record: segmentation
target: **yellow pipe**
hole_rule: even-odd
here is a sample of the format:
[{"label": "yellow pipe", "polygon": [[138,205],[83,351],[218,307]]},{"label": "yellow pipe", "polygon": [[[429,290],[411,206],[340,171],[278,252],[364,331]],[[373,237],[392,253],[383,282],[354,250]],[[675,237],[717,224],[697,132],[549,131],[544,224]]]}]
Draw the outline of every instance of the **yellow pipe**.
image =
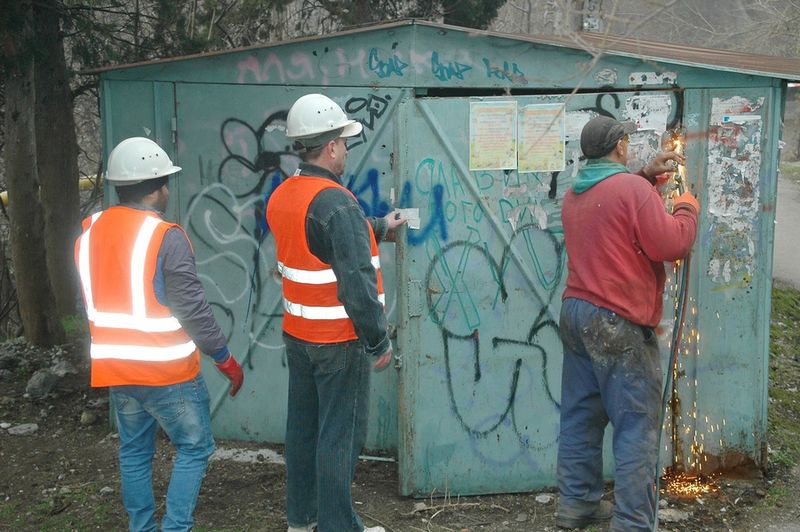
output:
[{"label": "yellow pipe", "polygon": [[[88,190],[94,188],[97,180],[97,176],[84,176],[79,178],[79,190]],[[0,194],[0,199],[5,207],[8,205],[8,192],[3,190]],[[102,181],[102,178],[99,180]]]}]

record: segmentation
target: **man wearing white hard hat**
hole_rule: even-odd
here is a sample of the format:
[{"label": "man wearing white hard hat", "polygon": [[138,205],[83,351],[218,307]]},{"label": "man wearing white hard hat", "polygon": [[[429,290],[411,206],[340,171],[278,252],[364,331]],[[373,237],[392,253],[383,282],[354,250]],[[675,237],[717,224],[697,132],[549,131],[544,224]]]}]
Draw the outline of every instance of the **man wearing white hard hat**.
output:
[{"label": "man wearing white hard hat", "polygon": [[269,199],[266,221],[275,237],[278,265],[282,278],[284,305],[283,330],[289,369],[289,388],[286,443],[287,485],[287,518],[290,532],[383,532],[383,527],[366,528],[352,505],[351,489],[357,458],[366,439],[370,369],[384,369],[392,358],[392,347],[387,331],[378,242],[393,238],[394,229],[407,220],[394,212],[382,218],[366,218],[354,195],[341,184],[347,153],[346,139],[361,134],[362,124],[347,117],[339,105],[325,95],[310,94],[297,99],[287,115],[287,134],[303,161],[296,174],[280,184]]},{"label": "man wearing white hard hat", "polygon": [[177,449],[160,530],[169,531],[192,530],[195,504],[214,444],[211,432],[209,397],[200,369],[199,351],[212,357],[218,369],[231,381],[230,395],[235,396],[243,382],[242,369],[228,350],[226,338],[214,317],[197,274],[191,245],[182,227],[161,219],[169,201],[168,178],[182,169],[172,164],[165,151],[149,138],[133,137],[120,142],[109,155],[106,179],[115,186],[120,203],[83,220],[83,232],[76,241],[75,252],[91,334],[91,386],[109,388],[119,434],[119,455],[123,502],[128,514],[130,531],[156,531],[155,504],[152,487],[152,464],[157,426],[161,427]]}]

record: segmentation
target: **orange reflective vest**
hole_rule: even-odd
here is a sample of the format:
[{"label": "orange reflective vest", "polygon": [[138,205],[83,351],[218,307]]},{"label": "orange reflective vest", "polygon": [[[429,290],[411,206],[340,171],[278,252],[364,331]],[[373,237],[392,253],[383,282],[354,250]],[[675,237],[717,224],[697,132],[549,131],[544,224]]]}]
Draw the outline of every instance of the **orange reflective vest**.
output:
[{"label": "orange reflective vest", "polygon": [[[346,188],[326,178],[313,176],[296,175],[289,178],[276,189],[270,198],[267,210],[267,221],[276,241],[278,268],[282,276],[284,310],[283,329],[289,335],[311,343],[337,343],[358,339],[353,323],[337,295],[337,279],[330,265],[319,260],[309,249],[306,231],[306,217],[311,202],[323,189],[339,188],[351,194]],[[370,235],[372,263],[376,270],[377,278],[378,299],[385,305],[378,247],[372,226],[365,220]]]},{"label": "orange reflective vest", "polygon": [[184,382],[195,377],[200,370],[199,353],[194,343],[168,308],[157,301],[153,285],[157,264],[158,253],[167,229],[180,226],[164,221],[152,212],[121,206],[115,206],[83,220],[83,232],[75,244],[75,259],[81,282],[91,335],[91,385],[95,387],[123,385],[143,385],[160,386]]}]

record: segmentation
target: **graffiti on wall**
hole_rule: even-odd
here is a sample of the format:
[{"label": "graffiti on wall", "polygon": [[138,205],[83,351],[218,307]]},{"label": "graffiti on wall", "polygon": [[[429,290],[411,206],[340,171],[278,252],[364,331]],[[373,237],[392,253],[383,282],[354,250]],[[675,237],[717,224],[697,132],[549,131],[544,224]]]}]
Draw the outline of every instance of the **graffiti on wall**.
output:
[{"label": "graffiti on wall", "polygon": [[[567,166],[562,172],[520,174],[514,171],[481,171],[462,176],[456,164],[435,151],[419,159],[407,179],[401,179],[396,207],[419,208],[423,215],[419,231],[405,231],[408,247],[421,250],[427,258],[424,283],[429,318],[439,332],[435,339],[444,358],[440,371],[450,412],[466,434],[474,452],[488,463],[508,463],[522,456],[527,461],[539,450],[555,446],[557,435],[559,345],[556,308],[564,278],[566,259],[560,227],[560,204],[582,159],[574,138],[569,138]],[[264,219],[265,207],[273,190],[298,167],[299,159],[286,136],[286,108],[277,108],[260,122],[232,116],[219,124],[219,138],[225,157],[203,166],[202,187],[191,199],[185,220],[194,238],[205,244],[203,254],[197,258],[202,271],[226,271],[226,278],[207,279],[211,302],[219,309],[245,309],[225,312],[226,330],[245,335],[250,354],[280,348],[279,330],[282,312],[279,277],[268,269],[275,249]],[[391,93],[372,91],[340,99],[345,110],[364,124],[363,135],[349,142],[353,172],[344,176],[344,184],[353,192],[367,215],[382,216],[391,210],[388,170],[388,153],[380,153],[397,100]],[[599,95],[594,104],[571,113],[575,122],[585,121],[596,114],[619,115],[624,102],[610,95]],[[511,438],[503,453],[488,452],[489,439]],[[507,238],[501,246],[488,219],[493,216],[500,220]],[[546,428],[536,421],[537,416],[548,419]]]},{"label": "graffiti on wall", "polygon": [[369,53],[368,60],[368,69],[380,78],[387,78],[393,75],[401,78],[404,74],[404,70],[408,67],[408,63],[404,62],[396,53],[383,51],[377,48],[372,48]]},{"label": "graffiti on wall", "polygon": [[253,83],[262,84],[308,84],[328,86],[345,79],[389,81],[408,77],[411,73],[422,76],[429,75],[439,81],[457,83],[473,77],[482,81],[488,79],[519,85],[528,85],[529,81],[522,67],[517,62],[501,57],[474,57],[466,50],[461,50],[448,57],[436,49],[420,50],[412,49],[406,53],[401,50],[398,42],[393,42],[388,49],[380,47],[347,48],[310,45],[310,50],[298,50],[281,54],[272,50],[249,54],[238,62],[236,79],[239,84]]},{"label": "graffiti on wall", "polygon": [[[531,416],[534,411],[538,419],[548,418],[555,421],[558,404],[554,391],[558,376],[550,358],[560,352],[557,323],[546,307],[556,295],[564,264],[563,245],[558,237],[533,225],[526,225],[518,229],[509,245],[502,249],[500,257],[494,258],[476,231],[471,231],[467,240],[458,240],[445,245],[431,260],[425,282],[429,315],[440,331],[444,358],[445,378],[451,411],[464,431],[474,440],[484,439],[491,435],[512,434],[516,450],[539,450],[553,445],[557,437],[557,430],[540,431],[540,423],[532,422]],[[556,282],[545,292],[547,301],[538,301],[519,286],[519,275],[510,257],[510,249],[524,242],[522,247],[533,254],[524,258],[546,264]],[[516,333],[495,320],[503,315],[515,329],[520,321],[517,316],[508,315],[508,308],[525,308],[531,320]],[[502,374],[498,387],[498,375],[484,375],[485,365]],[[499,453],[495,451],[485,459],[498,460]],[[533,247],[526,245],[535,238],[538,244]],[[508,298],[525,298],[514,302]],[[490,356],[494,361],[481,360]]]},{"label": "graffiti on wall", "polygon": [[[550,306],[563,280],[565,257],[558,228],[542,230],[535,216],[535,205],[548,202],[549,184],[543,184],[532,174],[478,171],[462,176],[456,164],[433,154],[418,161],[412,182],[405,184],[404,194],[430,215],[418,236],[409,231],[409,245],[421,247],[428,260],[423,283],[429,318],[438,330],[440,347],[428,344],[424,347],[443,354],[442,379],[447,391],[449,410],[466,434],[473,452],[485,463],[508,464],[518,459],[529,460],[532,452],[552,447],[557,439],[557,398],[558,364],[551,358],[561,352],[556,319],[551,315]],[[498,247],[487,217],[499,211],[511,238],[508,244]],[[511,256],[516,252],[542,292],[543,300],[526,285],[523,274]],[[478,197],[474,196],[465,180],[471,180]],[[549,419],[553,426],[543,426],[542,419]],[[499,440],[509,442],[500,448],[495,444]],[[519,316],[529,316],[530,320],[520,320]]]},{"label": "graffiti on wall", "polygon": [[[428,266],[423,283],[429,319],[439,329],[440,343],[422,348],[443,354],[442,386],[446,389],[451,415],[467,436],[471,450],[486,464],[508,465],[519,459],[532,464],[542,450],[554,447],[558,439],[558,392],[561,346],[558,334],[558,316],[553,314],[565,280],[566,257],[560,225],[560,204],[583,160],[577,142],[583,125],[595,115],[621,116],[635,121],[643,128],[632,142],[641,143],[640,157],[645,160],[657,152],[664,129],[676,121],[670,96],[624,100],[613,94],[602,94],[590,106],[567,112],[567,159],[564,171],[542,174],[511,171],[474,171],[462,176],[457,165],[435,153],[419,159],[412,184],[407,184],[415,205],[423,208],[430,218],[438,217],[442,230],[427,232],[423,241],[408,244],[424,246]],[[509,241],[498,248],[497,230],[488,223],[489,216],[497,216]],[[516,254],[522,266],[511,257]]]},{"label": "graffiti on wall", "polygon": [[392,98],[390,94],[381,95],[377,94],[370,94],[364,97],[352,97],[347,100],[344,107],[345,112],[350,116],[362,117],[358,119],[363,125],[362,133],[355,139],[348,139],[348,149],[351,150],[358,146],[367,142],[368,135],[372,134],[376,131],[376,127],[384,114],[389,108]]},{"label": "graffiti on wall", "polygon": [[[190,197],[184,221],[193,239],[202,249],[197,259],[200,274],[207,288],[210,304],[220,310],[221,321],[229,339],[234,335],[245,335],[248,352],[243,354],[251,365],[253,361],[251,354],[260,350],[281,349],[282,343],[273,333],[280,330],[282,303],[280,292],[280,279],[268,266],[274,255],[274,241],[270,238],[265,216],[266,206],[272,193],[283,180],[294,173],[301,161],[286,134],[287,109],[279,109],[269,113],[263,121],[255,124],[240,117],[226,118],[219,126],[219,139],[224,155],[219,161],[200,161],[200,177],[201,189]],[[391,113],[392,98],[390,94],[371,93],[366,96],[350,96],[342,106],[365,126],[362,135],[347,145],[352,157],[358,157],[364,143],[380,132],[383,123]],[[344,183],[354,194],[367,215],[382,216],[390,211],[384,167],[368,166],[355,173],[344,176]],[[225,271],[225,276],[216,275],[212,278],[203,272]]]}]

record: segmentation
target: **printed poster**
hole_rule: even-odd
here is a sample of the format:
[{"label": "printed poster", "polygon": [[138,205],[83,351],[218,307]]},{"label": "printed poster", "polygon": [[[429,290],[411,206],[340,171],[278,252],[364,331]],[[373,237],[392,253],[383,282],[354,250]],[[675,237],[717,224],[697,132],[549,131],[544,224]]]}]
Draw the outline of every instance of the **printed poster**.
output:
[{"label": "printed poster", "polygon": [[516,101],[470,101],[470,143],[469,166],[470,170],[517,169],[517,106]]},{"label": "printed poster", "polygon": [[518,172],[548,172],[561,171],[565,169],[565,110],[563,104],[531,104],[523,107],[519,126],[519,143]]}]

